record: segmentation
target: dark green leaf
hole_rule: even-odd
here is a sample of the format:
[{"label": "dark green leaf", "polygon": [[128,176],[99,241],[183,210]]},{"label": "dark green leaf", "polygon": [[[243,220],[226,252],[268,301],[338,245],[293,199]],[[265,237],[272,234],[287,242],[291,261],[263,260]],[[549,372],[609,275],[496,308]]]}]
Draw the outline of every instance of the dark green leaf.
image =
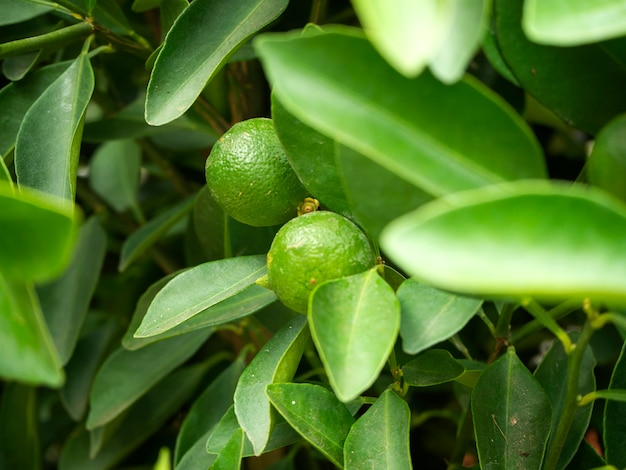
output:
[{"label": "dark green leaf", "polygon": [[[624,440],[624,424],[626,421],[626,403],[622,401],[616,401],[610,400],[606,402],[604,413],[604,435],[605,455],[607,463],[611,464],[619,468],[626,467],[626,440]],[[621,353],[612,373],[609,389],[626,389],[626,343],[624,343]]]},{"label": "dark green leaf", "polygon": [[397,294],[401,307],[401,319],[400,334],[403,339],[403,350],[410,354],[416,354],[438,343],[446,340],[461,330],[476,313],[481,306],[483,300],[460,296],[439,290],[411,279],[407,279],[400,287]]},{"label": "dark green leaf", "polygon": [[472,410],[477,446],[481,468],[509,470],[513,468],[540,469],[550,428],[548,424],[552,422],[552,414],[549,398],[511,348],[507,353],[488,367],[482,374],[472,393]]},{"label": "dark green leaf", "polygon": [[196,0],[182,12],[168,33],[160,53],[156,60],[148,86],[146,101],[146,121],[153,125],[162,125],[175,119],[181,115],[191,106],[207,83],[211,80],[237,48],[248,38],[279,16],[289,3],[285,0],[244,0],[233,4],[215,0]]},{"label": "dark green leaf", "polygon": [[599,467],[603,467],[606,463],[598,454],[594,448],[586,441],[583,441],[576,454],[569,465],[567,466],[567,470],[584,470],[593,469]]},{"label": "dark green leaf", "polygon": [[623,175],[626,174],[626,115],[621,115],[612,121],[600,131],[594,144],[592,152],[588,160],[586,168],[589,182],[603,189],[626,201],[626,188],[623,182]]},{"label": "dark green leaf", "polygon": [[399,303],[392,288],[378,275],[377,267],[363,273],[323,283],[315,289],[309,302],[309,321],[312,337],[316,346],[332,387],[340,401],[347,402],[354,399],[371,386],[377,378],[394,346],[399,328],[400,318]]},{"label": "dark green leaf", "polygon": [[457,361],[456,361],[448,351],[437,349],[430,349],[409,362],[402,367],[403,378],[405,382],[411,386],[422,387],[435,385],[451,381],[457,379],[465,372],[465,368]]},{"label": "dark green leaf", "polygon": [[412,469],[411,457],[409,447],[409,435],[411,414],[407,403],[391,390],[386,390],[352,427],[345,441],[345,470],[359,470],[367,468],[375,468],[401,470],[408,470]]},{"label": "dark green leaf", "polygon": [[2,11],[2,15],[0,18],[0,26],[22,22],[43,14],[51,10],[51,6],[42,5],[33,3],[27,0],[0,0],[0,11]]},{"label": "dark green leaf", "polygon": [[0,468],[7,469],[13,469],[36,470],[41,469],[41,457],[37,401],[37,388],[9,382],[3,386],[0,403]]}]

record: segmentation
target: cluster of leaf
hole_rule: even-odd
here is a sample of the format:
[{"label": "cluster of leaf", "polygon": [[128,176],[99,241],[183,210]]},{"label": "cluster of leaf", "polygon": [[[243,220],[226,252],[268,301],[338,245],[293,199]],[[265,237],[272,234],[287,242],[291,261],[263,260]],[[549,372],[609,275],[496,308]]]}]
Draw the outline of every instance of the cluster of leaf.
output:
[{"label": "cluster of leaf", "polygon": [[[0,56],[3,75],[0,93],[0,401],[0,468],[83,470],[117,468],[195,469],[310,468],[424,468],[557,469],[624,468],[626,464],[626,238],[626,1],[464,0],[400,2],[377,0],[193,0],[0,0]],[[203,185],[204,161],[213,142],[235,122],[262,115],[271,117],[294,171],[323,207],[355,220],[379,248],[387,264],[382,275],[376,270],[322,284],[313,291],[308,316],[292,313],[255,282],[265,274],[265,255],[277,228],[252,228],[225,216]]]}]

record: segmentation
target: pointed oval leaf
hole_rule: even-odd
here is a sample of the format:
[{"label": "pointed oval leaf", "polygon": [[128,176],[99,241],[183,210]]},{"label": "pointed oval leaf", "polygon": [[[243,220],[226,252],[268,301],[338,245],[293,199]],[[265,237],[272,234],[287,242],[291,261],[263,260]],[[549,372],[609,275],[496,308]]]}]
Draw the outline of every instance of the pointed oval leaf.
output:
[{"label": "pointed oval leaf", "polygon": [[346,402],[353,400],[373,384],[385,364],[397,338],[400,320],[399,303],[392,288],[379,276],[376,268],[363,273],[323,283],[314,290],[309,304],[311,334],[333,389],[341,401]]},{"label": "pointed oval leaf", "polygon": [[[352,29],[339,28],[310,37],[302,37],[298,34],[277,34],[260,36],[254,43],[278,98],[289,111],[306,124],[345,145],[351,147],[431,194],[438,195],[512,179],[545,177],[545,165],[539,145],[527,125],[501,97],[471,77],[450,86],[443,85],[426,72],[414,80],[403,77],[385,63],[367,41]],[[459,113],[460,108],[472,111]]]},{"label": "pointed oval leaf", "polygon": [[452,356],[448,351],[439,349],[431,349],[421,354],[416,358],[410,361],[402,367],[403,378],[405,382],[411,386],[422,387],[436,385],[454,380],[458,378],[465,373],[466,369],[457,361]]},{"label": "pointed oval leaf", "polygon": [[258,278],[265,274],[266,268],[265,254],[252,256],[227,259],[202,264],[178,274],[157,293],[134,336],[139,338],[151,336],[162,333],[178,325],[204,310],[240,292],[255,283]]},{"label": "pointed oval leaf", "polygon": [[419,282],[413,279],[408,279],[401,284],[397,293],[401,308],[401,319],[400,334],[403,340],[403,350],[410,354],[416,354],[438,343],[446,340],[461,330],[476,313],[482,304],[482,300],[474,298],[461,296],[437,289]]},{"label": "pointed oval leaf", "polygon": [[411,414],[407,403],[391,390],[386,390],[352,427],[345,441],[345,470],[358,470],[366,468],[382,468],[398,470],[411,470],[412,466],[409,445],[409,435]]},{"label": "pointed oval leaf", "polygon": [[[611,464],[619,468],[626,467],[626,443],[624,439],[624,422],[626,422],[626,402],[609,400],[606,403],[604,411],[604,435],[605,455],[607,463]],[[624,343],[621,353],[614,367],[609,387],[610,390],[626,389],[626,343]]]},{"label": "pointed oval leaf", "polygon": [[322,386],[305,383],[279,383],[267,385],[266,393],[272,404],[293,428],[332,462],[340,468],[343,463],[343,445],[354,419],[344,404],[339,401],[332,392]]},{"label": "pointed oval leaf", "polygon": [[76,188],[76,178],[84,114],[94,88],[94,77],[88,55],[82,53],[64,73],[55,80],[41,95],[26,113],[18,134],[15,151],[15,166],[18,183],[51,194],[68,199],[73,199]]},{"label": "pointed oval leaf", "polygon": [[549,184],[542,182],[524,181],[459,193],[428,204],[414,212],[391,223],[381,236],[381,245],[388,255],[411,274],[440,288],[472,295],[520,298],[527,296],[552,300],[580,299],[587,297],[600,301],[626,302],[626,270],[625,255],[626,207],[602,191],[578,185]]},{"label": "pointed oval leaf", "polygon": [[626,115],[621,115],[612,121],[599,132],[590,155],[587,162],[586,169],[589,182],[601,188],[626,201],[626,185],[624,185],[623,176],[626,172]]},{"label": "pointed oval leaf", "polygon": [[22,22],[43,14],[51,10],[50,6],[33,3],[26,0],[0,0],[0,10],[3,12],[0,21],[1,26],[18,23]]},{"label": "pointed oval leaf", "polygon": [[268,384],[287,381],[291,380],[298,366],[305,345],[309,337],[306,316],[299,315],[283,326],[263,347],[244,371],[241,376],[234,395],[234,409],[240,426],[245,432],[253,447],[255,455],[260,455],[267,446],[273,424],[270,402],[265,396],[265,389]]},{"label": "pointed oval leaf", "polygon": [[163,47],[156,60],[148,86],[146,101],[146,121],[153,125],[161,125],[171,121],[183,114],[193,103],[207,83],[220,69],[234,51],[248,38],[279,16],[288,4],[288,0],[242,0],[235,3],[215,0],[195,0],[183,11],[167,34]]},{"label": "pointed oval leaf", "polygon": [[571,46],[600,41],[620,36],[626,34],[626,8],[622,0],[598,0],[591,2],[584,0],[569,0],[565,3],[556,0],[527,0],[524,5],[523,25],[524,31],[530,40],[537,43],[559,46]]},{"label": "pointed oval leaf", "polygon": [[481,468],[508,470],[514,468],[540,469],[541,465],[552,419],[552,413],[549,400],[546,394],[511,348],[507,353],[485,369],[473,390],[471,402],[477,446]]},{"label": "pointed oval leaf", "polygon": [[243,455],[243,451],[245,434],[241,428],[238,428],[233,434],[220,451],[210,468],[210,470],[231,470],[236,468],[240,468]]}]

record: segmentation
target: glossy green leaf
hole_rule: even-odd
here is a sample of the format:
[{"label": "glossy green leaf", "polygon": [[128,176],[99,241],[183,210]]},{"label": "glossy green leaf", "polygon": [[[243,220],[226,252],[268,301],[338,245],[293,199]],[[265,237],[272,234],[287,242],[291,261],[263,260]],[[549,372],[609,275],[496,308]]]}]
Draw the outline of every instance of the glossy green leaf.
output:
[{"label": "glossy green leaf", "polygon": [[161,38],[163,40],[175,21],[180,15],[189,5],[188,0],[161,0],[160,10],[161,28],[162,29]]},{"label": "glossy green leaf", "polygon": [[626,201],[626,188],[623,182],[623,175],[626,174],[626,115],[621,115],[612,121],[599,132],[586,165],[586,171],[589,182],[603,189]]},{"label": "glossy green leaf", "polygon": [[591,298],[598,301],[613,301],[626,304],[626,265],[624,261],[623,234],[626,229],[626,207],[603,192],[586,186],[524,181],[459,193],[426,205],[416,211],[393,222],[381,236],[381,245],[388,255],[409,273],[442,289],[479,296],[532,297],[555,300]]},{"label": "glossy green leaf", "polygon": [[102,447],[96,456],[90,456],[90,440],[89,433],[84,430],[71,435],[63,447],[58,466],[59,470],[105,470],[118,467],[115,465],[133,450],[157,431],[175,414],[192,395],[206,373],[206,366],[200,364],[179,369],[159,382],[154,386],[130,408],[108,440]]},{"label": "glossy green leaf", "polygon": [[201,346],[212,332],[210,330],[191,333],[181,337],[167,339],[136,351],[129,351],[119,348],[110,355],[99,370],[94,380],[90,396],[90,410],[86,425],[87,429],[93,429],[109,422],[119,415],[148,391],[153,386],[170,372],[191,357]]},{"label": "glossy green leaf", "polygon": [[401,308],[401,317],[400,334],[403,340],[403,350],[410,354],[416,354],[438,343],[446,340],[460,331],[475,314],[481,306],[483,300],[456,295],[418,282],[414,279],[407,279],[400,287],[397,293]]},{"label": "glossy green leaf", "polygon": [[256,280],[264,274],[266,269],[264,255],[251,256],[227,259],[202,264],[181,273],[171,280],[154,298],[135,334],[138,338],[151,336],[161,333],[178,325],[204,310],[242,291],[246,288],[254,284]]},{"label": "glossy green leaf", "polygon": [[246,434],[253,446],[255,455],[260,455],[267,446],[274,420],[269,400],[265,398],[265,389],[268,384],[287,381],[291,380],[299,363],[305,345],[309,338],[309,333],[306,316],[298,315],[287,323],[265,344],[242,374],[236,389],[234,397],[234,408],[239,424]]},{"label": "glossy green leaf", "polygon": [[[563,412],[567,381],[567,363],[569,359],[564,350],[561,342],[556,340],[533,374],[535,378],[546,392],[550,401],[553,412],[552,429],[556,429]],[[592,411],[592,404],[577,409],[574,419],[563,448],[556,468],[560,470],[565,468],[571,460],[579,447],[588,429]],[[579,371],[578,393],[582,396],[596,389],[594,373],[596,362],[591,349],[587,347]],[[569,334],[575,342],[578,334]],[[552,435],[548,442],[548,448],[550,448],[552,441]]]},{"label": "glossy green leaf", "polygon": [[322,386],[304,383],[300,384],[292,383],[276,383],[267,386],[266,393],[272,404],[293,428],[332,462],[340,468],[343,463],[343,445],[354,419],[344,404],[339,401],[332,392]]},{"label": "glossy green leaf", "polygon": [[280,15],[287,5],[287,0],[243,0],[234,5],[216,0],[199,0],[191,3],[178,18],[166,36],[163,47],[156,60],[148,86],[146,101],[146,121],[153,125],[162,125],[180,116],[191,106],[207,83],[211,80],[237,48],[247,39]]},{"label": "glossy green leaf", "polygon": [[0,272],[8,278],[21,280],[30,279],[40,281],[50,280],[60,274],[70,261],[77,232],[77,218],[72,206],[65,201],[23,189],[19,194],[15,194],[12,185],[0,181],[0,224],[3,228],[0,232]]},{"label": "glossy green leaf", "polygon": [[14,380],[35,385],[45,385],[58,388],[63,383],[64,377],[59,358],[48,330],[32,285],[18,281],[13,281],[6,278],[0,272],[0,344],[2,344],[2,353],[0,357],[0,377]]},{"label": "glossy green leaf", "polygon": [[94,291],[99,278],[106,251],[107,238],[106,234],[96,218],[91,218],[83,226],[80,232],[71,263],[62,276],[51,283],[38,287],[37,291],[42,309],[61,360],[64,365],[70,359]]},{"label": "glossy green leaf", "polygon": [[523,22],[524,33],[534,42],[558,46],[571,46],[600,41],[626,34],[626,7],[621,0],[597,0],[593,2],[582,0],[570,0],[563,2],[556,0],[529,0],[524,3]]},{"label": "glossy green leaf", "polygon": [[174,225],[186,215],[189,213],[193,206],[194,198],[188,198],[157,216],[131,234],[123,244],[118,269],[123,272],[129,265],[135,261],[149,249]]},{"label": "glossy green leaf", "polygon": [[411,413],[407,403],[394,392],[388,388],[375,402],[357,421],[352,427],[345,441],[345,470],[358,470],[368,468],[382,468],[398,470],[408,470],[412,469],[411,457],[409,447],[409,437]]},{"label": "glossy green leaf", "polygon": [[[610,400],[606,402],[604,410],[604,436],[605,456],[607,463],[614,465],[619,468],[626,467],[626,442],[624,439],[624,422],[626,422],[626,402]],[[626,389],[626,343],[624,343],[621,353],[613,369],[610,383],[609,390],[618,389]]]},{"label": "glossy green leaf", "polygon": [[52,64],[37,70],[25,77],[19,84],[11,83],[0,90],[0,107],[4,110],[0,115],[0,155],[6,155],[15,144],[20,127],[25,114],[41,94],[70,66],[71,62],[59,62],[61,63]]},{"label": "glossy green leaf", "polygon": [[[544,163],[538,143],[527,126],[502,98],[471,77],[450,86],[443,85],[426,72],[414,81],[401,76],[385,63],[366,40],[350,29],[343,28],[311,37],[289,34],[264,35],[255,40],[255,45],[277,96],[289,111],[306,124],[341,143],[354,149],[427,192],[435,196],[511,179],[545,177]],[[459,108],[471,110],[467,113],[458,113]]]},{"label": "glossy green leaf", "polygon": [[104,143],[95,151],[90,162],[89,175],[89,183],[93,190],[116,211],[122,212],[130,208],[136,208],[138,204],[137,200],[141,162],[141,148],[134,140],[117,140]]},{"label": "glossy green leaf", "polygon": [[346,402],[354,399],[371,386],[377,378],[394,346],[400,325],[400,312],[399,303],[392,288],[382,279],[375,268],[363,273],[323,283],[314,290],[309,302],[309,321],[312,337],[316,346],[333,390],[341,401]]},{"label": "glossy green leaf", "polygon": [[50,6],[43,5],[34,3],[27,0],[0,0],[0,11],[2,11],[2,15],[0,18],[0,26],[22,22],[43,14],[51,10]]},{"label": "glossy green leaf", "polygon": [[[526,92],[535,97],[538,101],[561,117],[566,123],[594,134],[615,116],[626,111],[626,88],[622,85],[626,79],[626,70],[604,49],[598,45],[589,45],[574,47],[554,47],[540,45],[529,41],[522,29],[522,20],[523,0],[495,0],[496,10],[498,45],[506,62]],[[552,5],[553,1],[541,0]]]},{"label": "glossy green leaf", "polygon": [[455,380],[465,373],[465,368],[457,361],[452,356],[448,351],[439,349],[431,349],[419,355],[414,359],[402,366],[403,380],[410,386],[422,387],[436,385]]},{"label": "glossy green leaf", "polygon": [[0,468],[13,469],[31,469],[36,470],[41,468],[41,456],[37,402],[37,388],[9,382],[4,385],[0,402]]},{"label": "glossy green leaf", "polygon": [[15,152],[15,165],[18,183],[65,199],[73,199],[76,188],[76,178],[84,114],[94,88],[94,78],[89,58],[86,54],[80,54],[70,67],[43,92],[26,113],[17,136]]},{"label": "glossy green leaf", "polygon": [[482,374],[473,390],[471,403],[477,447],[481,468],[508,470],[514,468],[540,469],[552,419],[552,414],[549,398],[511,348],[507,353],[490,365]]},{"label": "glossy green leaf", "polygon": [[217,455],[217,457],[211,466],[209,470],[231,470],[236,468],[240,468],[243,455],[243,450],[245,434],[243,430],[238,428]]},{"label": "glossy green leaf", "polygon": [[337,148],[334,141],[303,123],[286,110],[275,94],[272,94],[272,118],[277,134],[284,149],[289,162],[303,184],[314,197],[319,200],[321,205],[344,215],[350,215],[351,211],[338,165],[337,158]]}]

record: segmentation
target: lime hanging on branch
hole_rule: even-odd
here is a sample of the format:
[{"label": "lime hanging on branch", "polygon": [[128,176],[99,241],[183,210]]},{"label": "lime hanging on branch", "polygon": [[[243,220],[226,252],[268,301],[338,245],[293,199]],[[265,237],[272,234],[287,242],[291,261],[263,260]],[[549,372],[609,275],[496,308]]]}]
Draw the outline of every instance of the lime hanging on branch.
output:
[{"label": "lime hanging on branch", "polygon": [[315,287],[323,282],[363,272],[375,266],[376,256],[369,241],[363,232],[353,222],[338,214],[326,211],[313,211],[288,221],[276,234],[267,256],[267,278],[260,282],[273,290],[282,303],[299,313],[307,313],[309,296]]},{"label": "lime hanging on branch", "polygon": [[270,226],[283,224],[297,215],[298,205],[309,195],[290,165],[274,130],[273,122],[266,118],[254,118],[237,123],[216,142],[206,162],[205,172],[207,184],[211,195],[229,216],[243,223],[254,226]]}]

